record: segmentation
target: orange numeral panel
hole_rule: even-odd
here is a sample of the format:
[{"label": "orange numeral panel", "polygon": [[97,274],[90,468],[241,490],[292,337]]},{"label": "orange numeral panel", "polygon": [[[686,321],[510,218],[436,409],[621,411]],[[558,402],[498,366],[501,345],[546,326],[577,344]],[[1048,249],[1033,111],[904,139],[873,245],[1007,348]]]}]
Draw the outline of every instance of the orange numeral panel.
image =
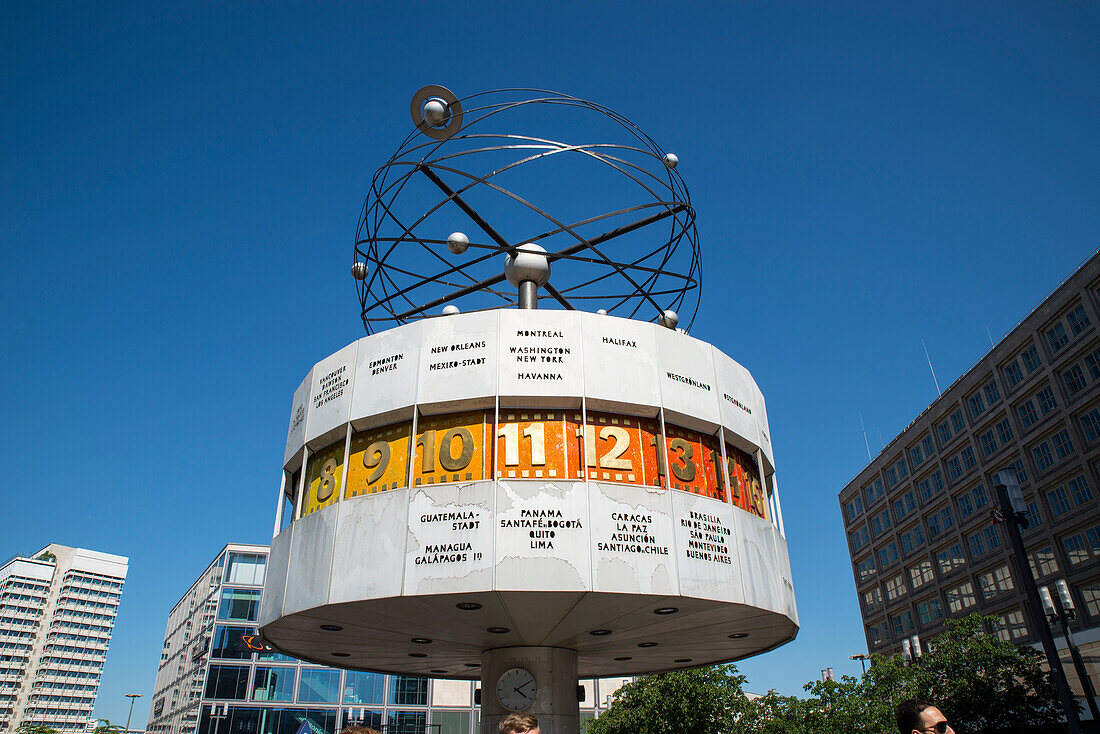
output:
[{"label": "orange numeral panel", "polygon": [[352,437],[345,498],[391,490],[406,486],[411,427],[411,420],[400,423],[379,427],[356,433]]},{"label": "orange numeral panel", "polygon": [[497,477],[501,479],[567,479],[569,467],[578,465],[576,442],[566,440],[572,430],[575,434],[575,421],[571,420],[572,412],[556,410],[508,409],[501,407],[496,435],[496,465]]},{"label": "orange numeral panel", "polygon": [[713,466],[717,443],[709,441],[700,433],[666,423],[666,442],[668,454],[669,480],[672,488],[703,495],[721,498],[725,494],[717,484]]},{"label": "orange numeral panel", "polygon": [[417,434],[414,450],[413,483],[416,487],[423,484],[475,481],[489,478],[489,463],[487,454],[491,446],[492,419],[483,410],[469,413],[432,416],[422,416],[418,423]]},{"label": "orange numeral panel", "polygon": [[651,419],[596,412],[589,412],[584,430],[577,435],[589,480],[644,485],[662,486],[663,465],[660,461],[657,449],[660,443],[655,420]]},{"label": "orange numeral panel", "polygon": [[726,448],[729,483],[734,504],[742,509],[753,513],[762,518],[767,518],[767,504],[762,487],[757,464],[751,455],[728,444]]}]

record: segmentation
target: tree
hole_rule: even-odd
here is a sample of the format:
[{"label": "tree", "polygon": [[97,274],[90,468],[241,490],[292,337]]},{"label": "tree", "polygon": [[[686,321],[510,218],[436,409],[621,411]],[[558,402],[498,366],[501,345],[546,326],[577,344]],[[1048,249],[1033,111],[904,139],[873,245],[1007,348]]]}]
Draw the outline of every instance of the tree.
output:
[{"label": "tree", "polygon": [[126,728],[123,724],[113,724],[107,719],[99,719],[97,725],[94,730],[94,734],[118,734],[121,732],[125,732]]},{"label": "tree", "polygon": [[615,693],[610,707],[596,719],[587,723],[587,734],[724,734],[733,732],[737,717],[748,702],[741,688],[746,679],[731,665],[698,668],[645,676],[625,685]]},{"label": "tree", "polygon": [[23,723],[15,730],[19,734],[58,734],[58,730],[48,726],[30,723]]}]

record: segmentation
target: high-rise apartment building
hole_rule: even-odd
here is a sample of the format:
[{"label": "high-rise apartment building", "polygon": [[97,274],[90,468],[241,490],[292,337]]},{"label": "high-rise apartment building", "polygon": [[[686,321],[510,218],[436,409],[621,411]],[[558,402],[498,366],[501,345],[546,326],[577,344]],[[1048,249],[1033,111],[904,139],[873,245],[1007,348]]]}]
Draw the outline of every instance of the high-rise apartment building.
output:
[{"label": "high-rise apartment building", "polygon": [[[1041,586],[1066,579],[1078,611],[1073,631],[1098,689],[1100,644],[1100,254],[1094,254],[994,347],[926,409],[838,494],[870,653],[899,652],[902,641],[917,633],[925,643],[944,629],[946,618],[979,612],[998,616],[1000,637],[1027,645],[1038,641],[1027,612],[1027,600],[1003,524],[995,523],[991,512],[997,504],[992,478],[1001,469],[1015,468],[1022,484],[1031,524],[1024,534],[1027,560]],[[1063,639],[1055,634],[1072,687],[1082,692]]]},{"label": "high-rise apartment building", "polygon": [[[284,655],[264,645],[257,634],[256,622],[269,547],[232,543],[225,546],[169,613],[147,727],[148,734],[295,734],[306,720],[315,734],[333,734],[348,725],[361,724],[392,734],[477,734],[480,708],[475,705],[475,684],[469,681],[431,679],[342,670],[301,661]],[[583,681],[586,692],[580,718],[592,718],[607,702],[607,697],[628,678]]]},{"label": "high-rise apartment building", "polygon": [[23,724],[49,726],[64,734],[82,732],[90,722],[127,571],[128,559],[121,556],[52,544],[37,553],[13,558],[0,566],[0,732],[13,732]]}]

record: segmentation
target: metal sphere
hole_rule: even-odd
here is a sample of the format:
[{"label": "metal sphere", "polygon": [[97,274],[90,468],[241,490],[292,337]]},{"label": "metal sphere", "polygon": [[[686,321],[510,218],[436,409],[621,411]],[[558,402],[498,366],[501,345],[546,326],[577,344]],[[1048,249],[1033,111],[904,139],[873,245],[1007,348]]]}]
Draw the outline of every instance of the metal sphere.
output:
[{"label": "metal sphere", "polygon": [[458,307],[450,303],[441,310],[442,315],[451,315],[458,314],[460,311]]},{"label": "metal sphere", "polygon": [[659,320],[659,323],[669,329],[675,329],[678,323],[679,318],[676,312],[672,310],[665,310],[662,314]]},{"label": "metal sphere", "polygon": [[425,103],[422,109],[422,117],[427,124],[432,127],[439,127],[445,122],[447,115],[447,105],[441,100],[437,98],[432,98]]},{"label": "metal sphere", "polygon": [[671,153],[666,153],[663,158],[663,161],[668,168],[673,169],[677,168],[678,162],[678,158],[675,154]]},{"label": "metal sphere", "polygon": [[526,243],[517,247],[514,256],[510,254],[506,256],[505,265],[505,274],[509,283],[515,287],[524,281],[532,281],[541,287],[549,280],[551,268],[549,260],[545,255],[546,249],[534,243]]},{"label": "metal sphere", "polygon": [[469,239],[463,232],[454,232],[447,238],[447,245],[450,252],[456,255],[460,255],[466,252],[469,246]]},{"label": "metal sphere", "polygon": [[355,279],[361,281],[365,280],[368,274],[368,268],[365,262],[358,261],[353,264],[352,270],[352,274]]},{"label": "metal sphere", "polygon": [[597,315],[607,315],[607,313],[608,313],[606,309],[599,309],[596,311]]}]

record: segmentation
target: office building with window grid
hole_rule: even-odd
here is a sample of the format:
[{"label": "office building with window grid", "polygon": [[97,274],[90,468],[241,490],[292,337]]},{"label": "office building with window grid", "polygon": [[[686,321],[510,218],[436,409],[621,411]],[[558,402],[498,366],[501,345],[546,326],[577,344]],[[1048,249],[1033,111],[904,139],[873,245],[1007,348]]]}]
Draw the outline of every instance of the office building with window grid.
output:
[{"label": "office building with window grid", "polygon": [[[267,647],[257,635],[256,620],[265,575],[268,546],[233,543],[226,545],[169,613],[147,727],[148,734],[295,734],[305,721],[315,734],[334,734],[349,725],[365,725],[390,734],[477,734],[480,708],[475,705],[475,684],[469,681],[445,680],[341,670],[297,660]],[[582,681],[586,699],[581,705],[581,721],[592,718],[607,705],[609,696],[629,678]]]},{"label": "office building with window grid", "polygon": [[[1100,688],[1100,468],[1100,254],[1095,253],[979,361],[949,387],[838,494],[869,651],[873,653],[899,652],[903,641],[917,633],[926,647],[945,626],[946,618],[978,613],[998,615],[997,635],[1023,645],[1039,643],[1028,614],[1026,597],[1003,523],[996,523],[991,513],[997,502],[992,480],[999,470],[1014,468],[1022,483],[1030,526],[1024,533],[1027,561],[1041,586],[1065,578],[1077,607],[1077,618],[1072,627],[1095,687]],[[1078,696],[1082,689],[1061,636],[1055,635],[1068,677]]]},{"label": "office building with window grid", "polygon": [[90,723],[128,566],[128,558],[89,550],[52,544],[28,556],[16,556],[0,566],[0,732],[13,732],[22,725],[42,725],[66,734],[82,733]]}]

